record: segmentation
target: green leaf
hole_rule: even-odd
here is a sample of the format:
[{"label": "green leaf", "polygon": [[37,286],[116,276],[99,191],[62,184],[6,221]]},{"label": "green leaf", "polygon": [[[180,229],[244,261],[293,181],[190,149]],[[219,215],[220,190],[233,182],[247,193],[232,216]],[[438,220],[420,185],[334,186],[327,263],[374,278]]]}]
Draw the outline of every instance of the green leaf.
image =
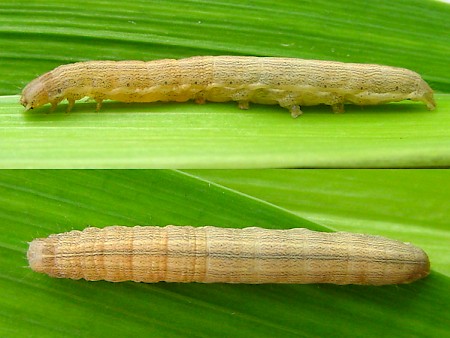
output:
[{"label": "green leaf", "polygon": [[94,113],[92,105],[81,113],[22,113],[20,108],[16,106],[17,96],[2,100],[5,105],[0,111],[1,145],[0,150],[1,166],[8,168],[143,168],[252,168],[285,167],[440,167],[450,165],[450,95],[439,95],[440,108],[434,112],[422,111],[422,107],[412,107],[405,104],[365,109],[362,113],[359,108],[350,109],[344,114],[335,115],[319,108],[311,108],[312,112],[294,120],[283,109],[262,106],[243,112],[228,104],[214,104],[202,106],[171,104],[133,107],[118,103],[108,105],[104,112]]},{"label": "green leaf", "polygon": [[[449,294],[448,248],[440,252],[432,249],[449,240],[448,226],[443,226],[449,217],[448,196],[449,172],[410,171],[331,171],[273,171],[237,172],[123,171],[4,171],[0,172],[0,290],[0,335],[18,337],[41,336],[229,336],[237,337],[264,336],[425,336],[442,337],[446,335],[450,318],[448,310]],[[411,284],[379,287],[322,285],[262,285],[190,284],[159,283],[155,284],[93,282],[54,279],[27,269],[26,255],[27,243],[34,238],[87,226],[126,225],[211,225],[235,227],[254,225],[271,228],[306,227],[315,230],[331,230],[301,217],[302,209],[306,215],[314,209],[314,221],[323,220],[337,230],[359,227],[363,232],[385,234],[429,248],[433,271],[429,277]],[[431,218],[428,224],[419,224],[426,216],[419,217],[421,209]],[[421,240],[417,230],[426,226],[425,238]],[[381,226],[375,226],[374,217],[380,217]],[[341,225],[336,219],[343,213]],[[242,181],[253,176],[247,185]],[[366,225],[358,224],[365,220],[371,220]],[[215,182],[226,182],[227,188]],[[353,201],[362,198],[359,205]]]},{"label": "green leaf", "polygon": [[[450,17],[450,5],[434,1],[379,1],[363,4],[357,0],[335,1],[227,1],[135,1],[117,4],[113,1],[3,1],[0,5],[0,95],[0,159],[2,168],[162,168],[357,167],[437,167],[450,165],[450,137],[448,131],[450,109],[450,73],[450,36],[445,34]],[[437,92],[437,111],[427,112],[422,104],[404,103],[364,108],[349,107],[346,114],[333,115],[327,107],[306,107],[304,116],[293,121],[285,110],[275,106],[253,105],[249,111],[239,111],[234,103],[197,105],[179,103],[130,104],[106,103],[99,114],[95,113],[93,103],[77,103],[73,113],[64,115],[65,103],[53,114],[46,114],[48,107],[26,114],[18,103],[18,96],[5,96],[16,94],[33,78],[59,65],[77,61],[107,59],[115,60],[132,59],[148,60],[219,54],[295,57],[384,64],[409,68],[419,72]]]}]

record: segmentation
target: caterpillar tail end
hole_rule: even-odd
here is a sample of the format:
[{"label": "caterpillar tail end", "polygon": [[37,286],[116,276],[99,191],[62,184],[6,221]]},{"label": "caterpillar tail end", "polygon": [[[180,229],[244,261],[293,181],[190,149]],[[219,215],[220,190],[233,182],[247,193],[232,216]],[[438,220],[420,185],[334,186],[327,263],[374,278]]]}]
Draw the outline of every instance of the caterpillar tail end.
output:
[{"label": "caterpillar tail end", "polygon": [[432,92],[425,95],[424,96],[423,102],[425,103],[429,111],[430,110],[434,110],[436,108],[436,104],[433,95],[433,93]]},{"label": "caterpillar tail end", "polygon": [[419,81],[418,88],[416,92],[415,97],[412,97],[412,100],[419,101],[421,101],[427,106],[428,110],[433,110],[436,108],[436,104],[433,91],[429,85],[419,77],[420,79]]},{"label": "caterpillar tail end", "polygon": [[404,282],[405,284],[410,283],[423,278],[427,277],[430,273],[430,263],[428,255],[421,249],[419,248],[415,248],[417,251],[416,255],[418,264],[415,267],[411,272],[407,279]]}]

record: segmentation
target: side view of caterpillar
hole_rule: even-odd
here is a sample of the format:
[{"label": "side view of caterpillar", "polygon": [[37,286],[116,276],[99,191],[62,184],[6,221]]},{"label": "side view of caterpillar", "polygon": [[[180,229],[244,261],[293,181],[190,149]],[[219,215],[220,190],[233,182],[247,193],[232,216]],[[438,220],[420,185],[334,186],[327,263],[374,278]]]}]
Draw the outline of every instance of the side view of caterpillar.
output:
[{"label": "side view of caterpillar", "polygon": [[246,283],[250,284],[269,283],[323,283],[377,285],[408,283],[429,275],[430,263],[425,252],[410,244],[377,236],[343,232],[327,233],[298,228],[286,230],[273,230],[254,227],[240,229],[212,227],[170,226],[165,227],[151,226],[139,227],[112,226],[101,229],[90,227],[80,231],[71,231],[33,240],[29,245],[28,258],[30,266],[33,270],[53,277],[78,279],[83,278],[90,281],[103,280],[115,282],[130,281],[154,283],[159,282]]},{"label": "side view of caterpillar", "polygon": [[301,107],[322,104],[330,105],[334,112],[343,112],[345,103],[360,105],[374,105],[405,100],[422,101],[431,110],[435,108],[432,90],[419,74],[407,69],[373,64],[361,64],[287,58],[227,56],[200,56],[183,59],[166,59],[151,61],[97,61],[81,62],[60,66],[30,82],[23,90],[20,102],[28,110],[50,103],[53,111],[64,98],[68,100],[68,112],[72,109],[75,101],[88,96],[97,102],[97,111],[101,108],[102,100],[109,99],[125,102],[185,101],[192,100],[198,103],[236,101],[241,109],[248,109],[250,102],[264,104],[276,104],[288,109],[294,118],[302,114]]}]

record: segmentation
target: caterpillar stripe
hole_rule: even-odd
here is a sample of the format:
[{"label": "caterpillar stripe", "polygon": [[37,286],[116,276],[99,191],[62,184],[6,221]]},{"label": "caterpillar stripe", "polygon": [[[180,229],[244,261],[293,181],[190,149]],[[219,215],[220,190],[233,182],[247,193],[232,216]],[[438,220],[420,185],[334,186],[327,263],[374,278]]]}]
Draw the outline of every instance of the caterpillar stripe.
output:
[{"label": "caterpillar stripe", "polygon": [[292,116],[296,117],[302,113],[300,107],[322,104],[330,105],[334,112],[343,112],[345,103],[360,105],[373,105],[409,99],[424,102],[430,110],[435,108],[432,90],[419,74],[407,69],[380,65],[348,63],[288,58],[225,56],[200,56],[183,59],[166,59],[146,62],[142,61],[92,61],[63,65],[35,79],[24,88],[20,102],[28,110],[50,103],[53,111],[64,98],[68,100],[68,112],[72,109],[75,101],[87,96],[95,100],[99,111],[103,100],[110,99],[125,102],[183,101],[194,100],[198,103],[209,101],[220,102],[237,101],[241,109],[247,109],[250,102],[264,104],[277,104],[290,110]]},{"label": "caterpillar stripe", "polygon": [[429,274],[429,261],[427,255],[420,249],[409,244],[377,236],[341,232],[333,233],[314,232],[306,229],[272,230],[253,227],[241,229],[211,227],[169,226],[163,227],[151,226],[139,227],[110,226],[102,229],[90,227],[82,231],[73,231],[33,240],[29,245],[28,258],[31,269],[54,277],[93,280],[150,282],[167,282],[238,283],[322,283],[380,285],[412,282]]}]

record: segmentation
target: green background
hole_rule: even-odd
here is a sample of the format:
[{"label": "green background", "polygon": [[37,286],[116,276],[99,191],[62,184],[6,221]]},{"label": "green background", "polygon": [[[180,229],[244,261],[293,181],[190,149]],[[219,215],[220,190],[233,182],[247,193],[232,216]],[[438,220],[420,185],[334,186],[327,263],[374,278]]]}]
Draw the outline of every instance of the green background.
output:
[{"label": "green background", "polygon": [[[0,174],[0,291],[0,336],[26,337],[59,336],[77,337],[144,336],[209,336],[239,337],[350,336],[443,337],[448,335],[450,270],[448,221],[449,217],[450,172],[445,170],[384,171],[337,170],[177,171],[152,170],[12,171],[2,170]],[[52,278],[33,272],[27,267],[26,252],[29,240],[55,233],[93,226],[101,227],[114,224],[127,225],[213,225],[225,227],[257,226],[278,229],[301,227],[323,231],[345,230],[385,236],[418,245],[429,254],[432,269],[431,276],[411,284],[386,286],[283,285],[161,284],[91,282]]]},{"label": "green background", "polygon": [[[0,4],[0,110],[0,167],[7,168],[187,168],[347,167],[441,167],[450,165],[450,67],[449,5],[437,1],[411,0],[362,2],[356,0],[334,1],[191,1],[6,1]],[[59,65],[77,61],[108,59],[112,60],[178,58],[196,55],[225,55],[279,56],[383,64],[408,68],[420,73],[436,92],[437,109],[429,113],[423,104],[409,102],[364,108],[349,106],[345,114],[333,114],[328,106],[306,107],[304,116],[294,120],[285,109],[275,106],[254,105],[247,111],[238,110],[235,103],[197,105],[190,103],[125,104],[116,102],[105,103],[100,113],[95,113],[95,102],[79,102],[71,114],[64,113],[67,105],[62,103],[56,113],[48,114],[49,106],[26,113],[18,103],[20,90],[33,78]]]}]

